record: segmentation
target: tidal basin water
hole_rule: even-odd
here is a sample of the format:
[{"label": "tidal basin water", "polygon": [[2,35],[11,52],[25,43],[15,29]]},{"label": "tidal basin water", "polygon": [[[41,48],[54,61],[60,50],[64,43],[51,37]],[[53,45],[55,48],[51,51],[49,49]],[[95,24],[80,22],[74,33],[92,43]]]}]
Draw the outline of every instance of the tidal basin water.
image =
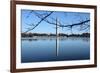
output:
[{"label": "tidal basin water", "polygon": [[76,37],[64,38],[60,38],[59,41],[58,45],[59,47],[57,50],[56,45],[56,39],[54,38],[45,37],[41,39],[41,38],[36,39],[32,38],[23,38],[21,39],[22,43],[21,44],[21,61],[22,63],[37,62],[41,62],[56,61],[63,61],[67,60],[65,61],[78,60],[86,60],[90,59],[90,39],[85,37]]}]

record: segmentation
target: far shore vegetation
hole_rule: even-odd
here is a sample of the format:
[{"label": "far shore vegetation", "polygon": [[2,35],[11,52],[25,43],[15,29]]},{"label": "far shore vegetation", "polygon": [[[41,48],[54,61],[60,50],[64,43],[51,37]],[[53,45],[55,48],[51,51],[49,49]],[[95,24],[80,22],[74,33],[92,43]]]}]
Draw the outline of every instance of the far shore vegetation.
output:
[{"label": "far shore vegetation", "polygon": [[58,36],[59,37],[90,37],[90,33],[86,33],[78,34],[71,34],[59,33],[58,35],[51,33],[21,33],[21,37],[23,38],[32,37],[54,37]]}]

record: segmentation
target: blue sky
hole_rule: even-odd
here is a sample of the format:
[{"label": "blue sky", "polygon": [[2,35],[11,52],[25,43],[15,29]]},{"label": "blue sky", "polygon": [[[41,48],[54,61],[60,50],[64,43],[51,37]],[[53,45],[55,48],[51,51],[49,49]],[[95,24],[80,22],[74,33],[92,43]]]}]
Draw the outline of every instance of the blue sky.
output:
[{"label": "blue sky", "polygon": [[[66,25],[70,25],[75,23],[79,23],[80,21],[84,21],[88,19],[90,19],[90,13],[86,13],[80,12],[82,13],[78,12],[64,12],[56,11],[58,12],[54,12],[46,19],[49,20],[51,22],[55,23],[55,21],[50,18],[55,18],[56,20],[56,18],[62,23],[60,24]],[[31,10],[23,10],[22,8],[21,13],[21,28],[22,32],[24,32],[28,30],[28,28],[32,28],[34,26],[29,26],[29,24],[34,24],[34,25],[40,21],[40,17],[39,19],[34,13],[30,13]],[[38,25],[40,26],[38,26],[34,29],[28,32],[39,33],[55,33],[56,31],[55,27],[57,26],[48,23],[44,21],[43,21]],[[74,34],[75,33],[79,34],[85,32],[89,32],[89,29],[81,31],[80,30],[80,26],[76,26],[78,27],[74,27],[72,30]],[[68,28],[62,28],[64,29],[60,28],[59,28],[59,32],[62,33],[70,34],[71,32],[72,31]],[[40,14],[48,12],[47,13],[51,12],[49,11],[41,11],[37,10],[39,11],[34,11]],[[86,24],[91,24],[89,22]]]}]

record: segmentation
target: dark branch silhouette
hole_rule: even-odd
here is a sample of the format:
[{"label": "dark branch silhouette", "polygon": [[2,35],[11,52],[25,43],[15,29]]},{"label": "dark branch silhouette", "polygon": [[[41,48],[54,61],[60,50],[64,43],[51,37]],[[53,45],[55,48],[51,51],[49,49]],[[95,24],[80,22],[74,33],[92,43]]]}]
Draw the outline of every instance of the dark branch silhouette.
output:
[{"label": "dark branch silhouette", "polygon": [[[64,27],[73,27],[74,26],[83,24],[89,22],[91,20],[86,20],[84,21],[70,25],[62,25],[61,22],[58,22],[60,25],[57,26]],[[42,19],[43,17],[38,13],[34,11],[33,12],[38,18]],[[50,20],[44,19],[44,20],[44,21],[50,24],[56,25],[57,24],[49,21]],[[51,19],[55,21],[57,20],[53,18],[52,18]]]},{"label": "dark branch silhouette", "polygon": [[41,22],[53,13],[54,12],[51,12],[44,17],[32,28],[28,29],[25,33],[32,30],[38,26]]},{"label": "dark branch silhouette", "polygon": [[[25,32],[28,32],[32,30],[38,26],[42,21],[44,21],[50,24],[55,25],[56,25],[55,21],[56,23],[56,19],[52,17],[49,17],[50,15],[54,12],[52,11],[48,13],[42,13],[42,14],[35,12],[37,11],[32,10],[32,12],[31,10],[29,14],[34,13],[34,15],[36,15],[39,19],[40,17],[40,21],[35,25],[33,25],[33,23],[30,25],[32,28],[27,28],[29,29]],[[82,30],[84,30],[90,27],[91,26],[85,23],[87,23],[91,21],[88,19],[86,20],[83,21],[83,20],[78,23],[70,24],[71,25],[67,24],[62,24],[61,21],[58,21],[58,22],[57,26],[62,27],[62,29],[66,27],[71,29],[71,33],[72,32],[72,28],[76,26],[81,26],[80,32]],[[48,17],[51,19],[55,22],[52,22],[46,18],[48,18]],[[30,15],[26,16],[29,17],[29,16]],[[84,29],[83,27],[84,25]],[[34,27],[32,27],[32,26],[33,26]]]}]

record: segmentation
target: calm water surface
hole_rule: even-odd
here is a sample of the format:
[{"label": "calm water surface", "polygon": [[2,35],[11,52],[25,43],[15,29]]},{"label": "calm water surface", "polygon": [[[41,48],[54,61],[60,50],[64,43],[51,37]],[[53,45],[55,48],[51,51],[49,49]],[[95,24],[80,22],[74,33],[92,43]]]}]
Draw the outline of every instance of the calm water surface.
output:
[{"label": "calm water surface", "polygon": [[[71,38],[60,38],[59,41],[59,49],[57,49],[56,48],[56,39],[54,38],[44,38],[40,39],[42,38],[35,39],[29,38],[31,39],[27,38],[23,38],[25,39],[22,38],[21,55],[21,62],[23,63],[34,62],[38,62],[53,61],[62,61],[67,60],[65,61],[70,60],[85,60],[90,59],[90,39],[88,38],[79,38],[73,37]],[[57,54],[57,50],[58,50],[58,56]]]}]

